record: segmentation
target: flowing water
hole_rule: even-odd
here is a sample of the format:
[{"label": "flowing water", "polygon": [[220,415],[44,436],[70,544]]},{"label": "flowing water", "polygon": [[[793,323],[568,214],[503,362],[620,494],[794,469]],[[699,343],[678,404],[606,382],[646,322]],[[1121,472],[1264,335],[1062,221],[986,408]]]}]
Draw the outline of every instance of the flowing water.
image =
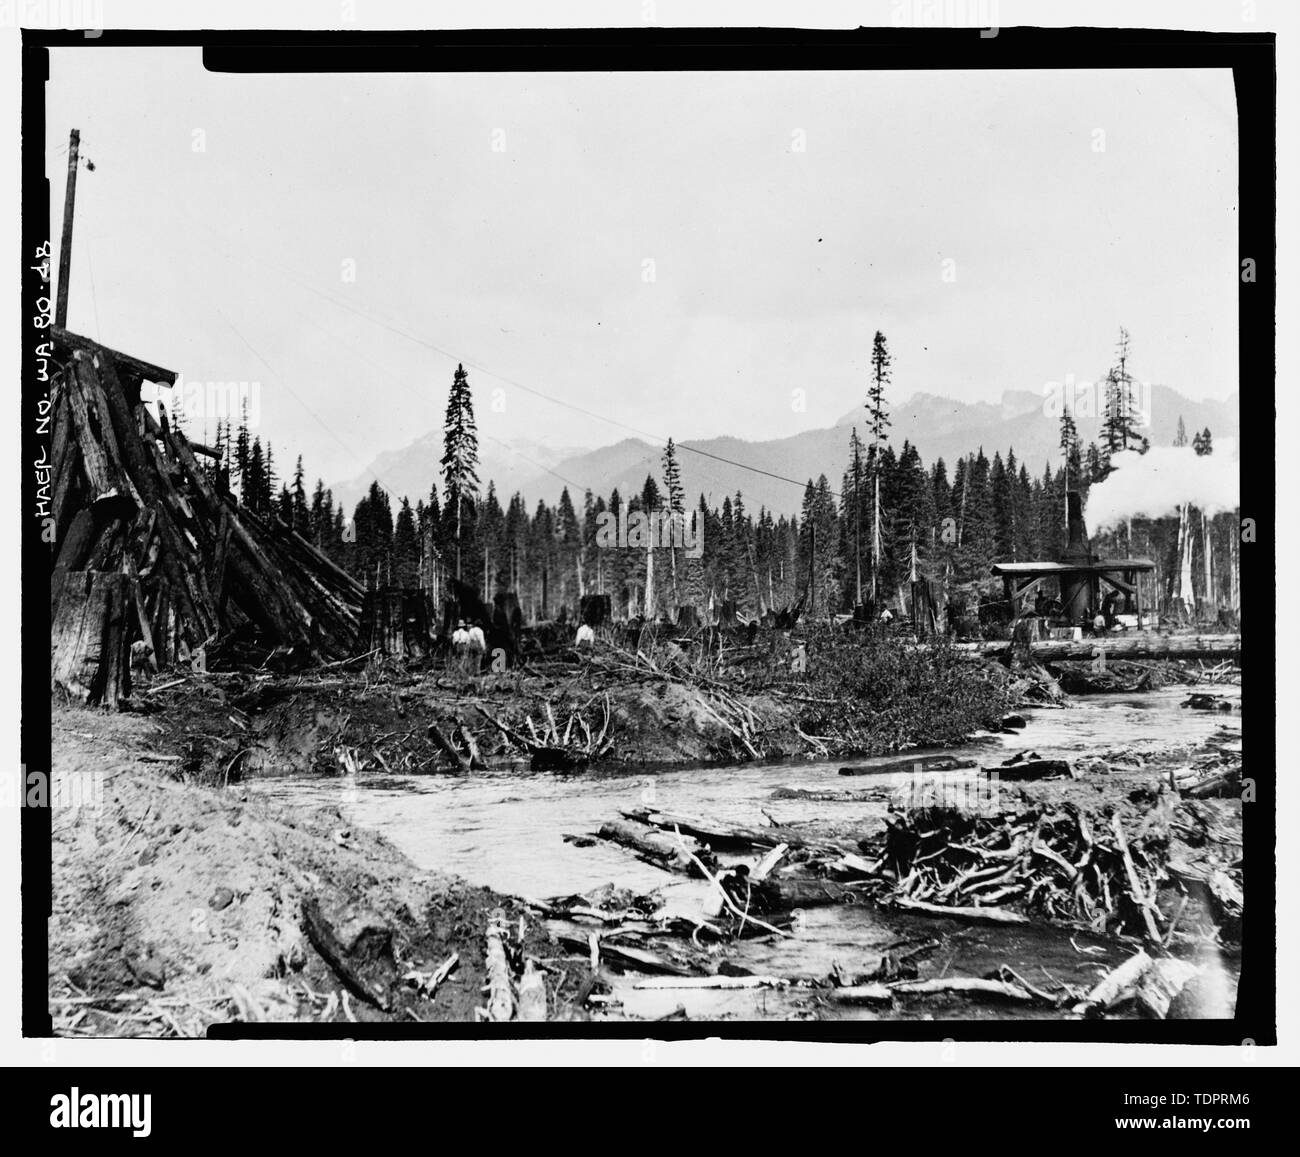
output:
[{"label": "flowing water", "polygon": [[[450,872],[503,893],[532,898],[571,895],[610,883],[639,892],[658,891],[671,909],[699,912],[710,887],[644,864],[617,846],[601,842],[582,848],[564,841],[565,834],[590,834],[625,809],[646,806],[763,827],[768,812],[784,824],[825,820],[863,834],[880,830],[891,798],[909,783],[907,773],[848,777],[837,775],[843,762],[786,761],[766,764],[566,775],[505,771],[446,776],[269,779],[256,782],[253,791],[286,802],[338,806],[350,823],[378,829],[422,869]],[[730,959],[757,974],[821,979],[837,959],[849,972],[863,966],[891,941],[943,931],[944,944],[933,974],[980,975],[1006,962],[1035,984],[1050,978],[1087,984],[1101,967],[1120,962],[1127,949],[1037,925],[1029,927],[967,926],[852,906],[808,909],[793,939],[739,944]],[[1187,689],[1177,687],[1139,694],[1078,697],[1067,708],[1024,712],[1028,725],[1018,733],[981,736],[943,752],[992,767],[1015,752],[1032,749],[1045,758],[1070,759],[1124,750],[1146,755],[1199,746],[1226,728],[1240,735],[1240,716],[1182,710]],[[797,1014],[810,995],[805,990],[704,992],[637,990],[622,984],[615,991],[626,1015],[654,1017],[685,1003],[691,1016],[786,1017]],[[771,797],[777,788],[871,792],[868,801],[827,802]],[[951,1015],[1006,1015],[1006,1011],[962,1005]],[[856,766],[875,767],[898,762],[896,757],[850,761]],[[836,1014],[867,1018],[878,1014],[854,1008]],[[940,777],[956,783],[974,772],[950,772]],[[1103,952],[1081,952],[1075,946],[1098,945]],[[1227,687],[1215,692],[1234,697],[1240,689]]]}]

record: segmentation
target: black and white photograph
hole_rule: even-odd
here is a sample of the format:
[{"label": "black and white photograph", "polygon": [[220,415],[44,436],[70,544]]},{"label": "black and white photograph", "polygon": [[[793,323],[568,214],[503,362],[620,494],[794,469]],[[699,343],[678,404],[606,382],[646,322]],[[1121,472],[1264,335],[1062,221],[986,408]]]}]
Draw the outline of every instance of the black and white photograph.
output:
[{"label": "black and white photograph", "polygon": [[942,27],[952,6],[890,3],[832,31],[655,32],[634,12],[628,30],[387,33],[352,37],[333,20],[302,34],[114,31],[111,3],[78,30],[23,29],[22,479],[23,729],[23,917],[24,1033],[55,1042],[564,1038],[856,1041],[1123,1041],[1250,1046],[1276,1043],[1273,498],[1275,61],[1267,22],[1198,37],[1141,30],[1002,27],[996,5],[967,5],[978,25]]}]

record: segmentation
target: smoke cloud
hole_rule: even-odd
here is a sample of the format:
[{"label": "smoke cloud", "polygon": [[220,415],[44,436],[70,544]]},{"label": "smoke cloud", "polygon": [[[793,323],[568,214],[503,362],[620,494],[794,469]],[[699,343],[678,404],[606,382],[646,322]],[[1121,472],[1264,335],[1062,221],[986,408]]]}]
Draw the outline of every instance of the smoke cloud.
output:
[{"label": "smoke cloud", "polygon": [[1115,469],[1105,480],[1090,487],[1085,516],[1089,528],[1098,531],[1113,527],[1129,518],[1140,516],[1154,518],[1175,514],[1179,506],[1188,502],[1211,515],[1235,509],[1239,504],[1239,459],[1237,442],[1234,438],[1215,442],[1213,453],[1198,457],[1192,447],[1152,447],[1144,456],[1133,450],[1116,454],[1111,459]]}]

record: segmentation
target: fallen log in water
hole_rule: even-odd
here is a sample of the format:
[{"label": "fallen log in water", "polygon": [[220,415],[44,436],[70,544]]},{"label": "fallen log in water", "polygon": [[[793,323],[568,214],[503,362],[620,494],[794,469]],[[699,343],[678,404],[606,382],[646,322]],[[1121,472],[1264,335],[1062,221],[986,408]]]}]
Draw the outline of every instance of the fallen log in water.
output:
[{"label": "fallen log in water", "polygon": [[657,828],[631,821],[609,821],[600,826],[598,837],[635,851],[640,858],[668,871],[703,878],[703,874],[697,866],[697,859],[716,869],[716,862],[709,851],[693,839],[687,838],[684,847],[675,839]]},{"label": "fallen log in water", "polygon": [[883,764],[846,766],[839,768],[838,774],[842,776],[863,776],[907,774],[976,768],[977,764],[974,760],[946,755],[937,756],[919,756],[911,759],[897,760]]},{"label": "fallen log in water", "polygon": [[666,830],[677,830],[707,844],[714,850],[745,850],[753,848],[772,848],[784,842],[791,849],[824,850],[839,853],[840,849],[829,841],[812,840],[787,827],[778,826],[758,828],[724,822],[703,817],[649,808],[624,809],[621,813],[625,818]]},{"label": "fallen log in water", "polygon": [[1035,752],[1023,753],[998,765],[983,770],[990,775],[996,774],[999,780],[1013,782],[1061,777],[1072,778],[1076,777],[1071,764],[1066,760],[1041,758]]},{"label": "fallen log in water", "polygon": [[734,872],[720,878],[728,894],[737,906],[759,914],[790,911],[797,909],[856,902],[863,899],[863,890],[831,880],[809,875],[778,875],[755,881],[749,873]]},{"label": "fallen log in water", "polygon": [[759,829],[721,823],[700,817],[648,808],[623,809],[621,813],[624,817],[653,827],[679,831],[706,843],[715,850],[722,849],[742,850],[754,847],[774,847],[783,842],[790,844],[774,829]]}]

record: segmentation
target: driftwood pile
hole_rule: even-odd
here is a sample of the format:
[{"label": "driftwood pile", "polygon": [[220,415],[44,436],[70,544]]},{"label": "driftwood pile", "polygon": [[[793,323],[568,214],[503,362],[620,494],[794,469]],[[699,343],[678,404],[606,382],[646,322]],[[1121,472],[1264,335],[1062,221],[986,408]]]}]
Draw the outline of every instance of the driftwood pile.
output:
[{"label": "driftwood pile", "polygon": [[[656,894],[641,896],[609,886],[593,894],[530,902],[558,941],[572,951],[589,951],[592,968],[640,976],[630,987],[675,989],[808,988],[813,999],[840,1005],[896,1006],[900,1002],[941,996],[1052,1008],[1060,1014],[1089,1018],[1133,1010],[1151,1018],[1210,1015],[1180,996],[1203,969],[1168,953],[1189,896],[1200,896],[1221,936],[1239,937],[1242,899],[1235,871],[1241,865],[1169,861],[1169,831],[1196,820],[1194,839],[1218,840],[1210,805],[1160,800],[1130,835],[1117,814],[1091,821],[1072,809],[1031,808],[990,818],[950,809],[911,809],[890,826],[883,847],[858,843],[860,855],[836,841],[821,841],[789,826],[752,827],[650,808],[629,809],[594,833],[564,837],[579,846],[609,841],[663,870],[706,880],[715,900],[696,917],[666,910]],[[725,961],[726,946],[740,939],[782,939],[800,934],[801,909],[822,905],[865,902],[894,905],[913,915],[1024,926],[1035,916],[1065,922],[1098,934],[1138,933],[1148,945],[1088,988],[1051,979],[1046,988],[1005,964],[982,976],[920,976],[917,963],[942,943],[922,934],[888,945],[871,968],[848,971],[836,963],[825,980],[754,975]],[[1155,907],[1156,887],[1164,882],[1184,894],[1171,918]]]},{"label": "driftwood pile", "polygon": [[139,392],[143,380],[173,384],[176,376],[53,326],[52,335],[56,369],[51,375],[52,443],[52,682],[82,702],[114,706],[129,693],[133,661],[152,672],[184,664],[202,670],[216,649],[254,646],[294,664],[337,661],[357,652],[362,588],[311,544],[282,523],[258,517],[224,493],[215,469],[199,464],[215,452],[191,442],[143,406]]},{"label": "driftwood pile", "polygon": [[1132,837],[1126,835],[1119,813],[1112,813],[1108,822],[1091,821],[1075,808],[1032,808],[988,818],[949,808],[915,809],[899,814],[887,829],[883,864],[895,878],[891,898],[898,906],[985,921],[1026,922],[1026,916],[999,906],[1013,901],[1017,908],[1050,919],[1083,923],[1095,932],[1128,930],[1162,944],[1168,932],[1155,901],[1158,888],[1167,881],[1168,826],[1150,821],[1162,810],[1157,806]]},{"label": "driftwood pile", "polygon": [[[549,700],[543,703],[544,715],[540,723],[535,723],[530,712],[524,716],[528,733],[507,724],[480,704],[474,706],[501,733],[505,744],[528,754],[532,769],[539,771],[567,771],[576,769],[607,754],[614,743],[609,696],[607,692],[601,697],[594,696],[580,708],[568,710],[562,726]],[[588,720],[587,713],[598,698],[602,699],[602,710],[598,723],[594,710]]]},{"label": "driftwood pile", "polygon": [[[649,808],[631,809],[586,837],[567,837],[574,842],[608,841],[665,870],[708,880],[719,893],[719,931],[732,936],[784,929],[793,910],[823,905],[874,901],[917,913],[985,923],[1028,924],[1033,917],[1080,926],[1096,933],[1131,933],[1157,945],[1169,943],[1178,921],[1156,906],[1157,892],[1164,887],[1199,898],[1223,936],[1238,937],[1243,903],[1238,873],[1230,862],[1187,865],[1170,860],[1170,828],[1186,827],[1190,802],[1175,813],[1173,799],[1162,797],[1130,835],[1117,812],[1091,820],[1077,809],[1027,806],[1021,811],[988,816],[950,808],[911,808],[894,816],[877,857],[861,842],[856,852],[836,842],[812,840],[790,827],[751,828]],[[755,864],[737,861],[742,853],[760,857]]]}]

